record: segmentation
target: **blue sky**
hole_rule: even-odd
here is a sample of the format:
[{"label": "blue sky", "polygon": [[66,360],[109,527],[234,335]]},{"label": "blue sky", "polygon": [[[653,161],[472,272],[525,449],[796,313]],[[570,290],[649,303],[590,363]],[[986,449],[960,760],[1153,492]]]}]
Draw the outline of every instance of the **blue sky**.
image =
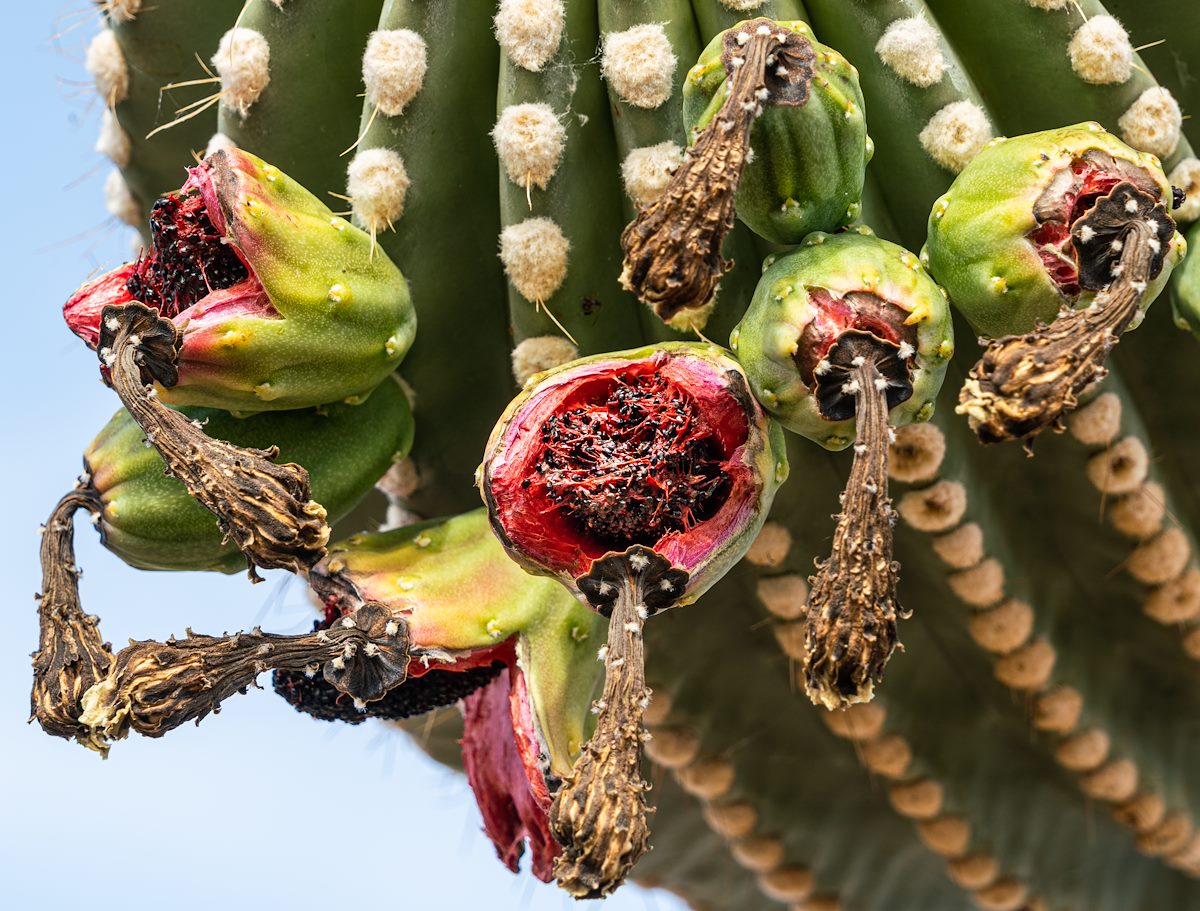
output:
[{"label": "blue sky", "polygon": [[[355,727],[322,724],[300,716],[267,689],[231,699],[221,714],[157,740],[136,738],[116,744],[108,761],[28,725],[29,655],[37,643],[38,526],[80,471],[80,452],[117,407],[116,397],[99,382],[95,358],[65,329],[58,312],[64,299],[90,274],[129,258],[131,232],[106,215],[101,187],[110,165],[92,150],[102,109],[82,65],[83,50],[100,20],[85,1],[10,4],[8,50],[0,56],[6,135],[1,151],[9,201],[0,225],[8,318],[2,370],[8,397],[0,469],[7,486],[0,536],[8,562],[5,635],[0,641],[0,818],[0,901],[11,908],[141,909],[343,907],[369,900],[409,908],[563,909],[574,905],[567,896],[524,875],[512,876],[497,863],[464,780],[428,760],[403,737],[374,721]],[[85,521],[76,540],[85,608],[103,617],[103,634],[118,646],[130,638],[162,638],[187,626],[213,633],[261,624],[270,631],[295,632],[307,628],[312,616],[300,584],[277,573],[255,588],[242,576],[148,573],[131,570],[102,548]],[[604,904],[610,909],[677,909],[676,899],[627,887]]]}]

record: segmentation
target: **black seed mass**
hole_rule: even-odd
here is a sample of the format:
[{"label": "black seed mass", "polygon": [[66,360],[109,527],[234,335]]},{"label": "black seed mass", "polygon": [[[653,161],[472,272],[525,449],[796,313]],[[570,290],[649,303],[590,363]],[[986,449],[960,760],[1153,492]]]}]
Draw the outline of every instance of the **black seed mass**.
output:
[{"label": "black seed mass", "polygon": [[139,258],[135,271],[125,285],[135,299],[169,317],[176,315],[213,291],[230,287],[246,279],[249,273],[232,248],[223,242],[207,213],[199,192],[194,190],[182,194],[170,194],[157,200],[151,210],[151,252]]},{"label": "black seed mass", "polygon": [[546,497],[588,532],[619,550],[634,544],[651,545],[667,534],[684,531],[713,515],[720,506],[727,483],[719,441],[693,400],[658,374],[622,379],[603,401],[589,403],[550,417],[541,427],[541,442],[545,448],[537,467]]},{"label": "black seed mass", "polygon": [[493,662],[490,666],[478,667],[462,671],[432,670],[419,677],[409,679],[377,701],[367,703],[365,711],[358,710],[350,697],[343,694],[319,676],[311,678],[301,672],[274,671],[272,680],[275,691],[297,710],[320,720],[358,724],[369,718],[396,720],[417,716],[446,705],[451,705],[493,681],[505,667],[504,662]]}]

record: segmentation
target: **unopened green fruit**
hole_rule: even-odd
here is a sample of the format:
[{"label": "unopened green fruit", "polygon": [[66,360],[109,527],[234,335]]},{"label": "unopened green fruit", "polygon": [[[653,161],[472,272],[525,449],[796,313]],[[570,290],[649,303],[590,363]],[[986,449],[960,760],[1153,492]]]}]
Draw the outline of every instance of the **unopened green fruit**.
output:
[{"label": "unopened green fruit", "polygon": [[[165,466],[157,452],[144,443],[144,434],[126,410],[119,411],[85,451],[85,468],[104,506],[99,523],[104,545],[131,565],[142,569],[240,571],[246,562],[233,542],[225,541],[213,515],[190,496],[181,482],[164,474]],[[397,383],[387,380],[361,405],[334,404],[313,409],[265,413],[241,419],[220,410],[190,407],[178,409],[203,425],[208,435],[243,446],[259,448],[279,446],[278,462],[297,462],[309,472],[313,499],[325,507],[330,523],[349,513],[393,462],[406,457],[413,438],[413,423],[407,399]]]}]

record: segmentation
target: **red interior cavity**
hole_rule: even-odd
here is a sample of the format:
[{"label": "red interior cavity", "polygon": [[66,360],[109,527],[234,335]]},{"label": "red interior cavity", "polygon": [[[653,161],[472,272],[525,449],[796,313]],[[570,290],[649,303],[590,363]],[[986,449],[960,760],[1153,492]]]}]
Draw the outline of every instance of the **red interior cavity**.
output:
[{"label": "red interior cavity", "polygon": [[[580,576],[597,556],[638,543],[651,544],[688,533],[712,520],[732,489],[746,490],[732,482],[748,469],[737,461],[738,451],[748,440],[749,426],[743,403],[732,393],[723,376],[708,363],[694,358],[656,356],[650,360],[609,365],[552,386],[531,400],[506,430],[507,451],[490,466],[489,487],[505,532],[516,546],[550,568]],[[580,412],[605,415],[611,410],[611,400],[618,387],[640,384],[660,390],[661,408],[650,409],[646,419],[682,426],[678,413],[686,400],[692,434],[697,434],[720,487],[704,504],[704,509],[649,528],[647,535],[631,534],[630,540],[618,541],[606,530],[631,528],[629,516],[653,517],[654,505],[641,512],[628,511],[614,523],[586,523],[564,505],[562,494],[573,480],[568,475],[549,485],[538,466],[544,463],[553,441],[544,441],[543,431],[551,417]],[[597,467],[586,458],[588,451],[603,453],[602,447],[595,444],[578,460],[577,481],[583,500],[594,495],[603,510],[605,483],[589,483],[587,474]],[[648,500],[655,490],[653,451],[643,457],[647,475],[635,493]],[[635,448],[627,450],[632,469],[637,458]],[[654,434],[644,434],[645,440],[655,440]]]},{"label": "red interior cavity", "polygon": [[1090,209],[1099,197],[1107,195],[1123,178],[1083,159],[1076,159],[1069,165],[1074,179],[1073,185],[1065,191],[1055,213],[1027,235],[1051,278],[1064,294],[1073,297],[1080,294],[1077,254],[1071,241],[1070,230],[1075,221]]},{"label": "red interior cavity", "polygon": [[810,387],[815,385],[814,375],[817,365],[825,358],[844,332],[851,329],[867,332],[897,347],[906,342],[916,348],[916,328],[904,324],[908,311],[865,290],[847,292],[840,296],[823,287],[807,287],[806,291],[815,311],[813,319],[804,327],[795,357],[802,380]]}]

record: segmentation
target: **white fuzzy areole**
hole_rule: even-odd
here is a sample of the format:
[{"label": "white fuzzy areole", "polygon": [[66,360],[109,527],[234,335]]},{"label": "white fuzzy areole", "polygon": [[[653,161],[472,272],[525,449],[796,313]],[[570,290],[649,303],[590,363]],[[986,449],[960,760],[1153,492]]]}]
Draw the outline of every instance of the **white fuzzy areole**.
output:
[{"label": "white fuzzy areole", "polygon": [[529,71],[538,72],[553,57],[561,42],[565,19],[565,6],[563,0],[501,0],[494,21],[496,39],[511,62]]},{"label": "white fuzzy areole", "polygon": [[1110,803],[1124,802],[1135,795],[1139,780],[1138,767],[1129,759],[1119,759],[1107,763],[1093,772],[1080,778],[1079,783],[1081,789],[1088,797]]},{"label": "white fuzzy areole", "polygon": [[645,742],[645,752],[653,762],[673,770],[686,767],[697,757],[700,747],[699,736],[689,728],[681,727],[657,727],[651,738]]},{"label": "white fuzzy areole", "polygon": [[565,128],[551,107],[544,103],[525,103],[507,106],[501,113],[491,134],[497,153],[509,179],[523,188],[530,184],[544,189],[557,170],[566,140]]},{"label": "white fuzzy areole", "polygon": [[960,172],[988,142],[993,136],[992,127],[983,109],[972,101],[962,100],[949,103],[934,114],[920,133],[918,138],[923,148],[940,166],[954,173]]},{"label": "white fuzzy areole", "polygon": [[744,800],[727,804],[708,804],[703,809],[703,816],[710,829],[725,838],[730,839],[742,838],[753,832],[757,824],[757,813],[754,806]]},{"label": "white fuzzy areole", "polygon": [[403,505],[397,502],[409,497],[419,489],[420,483],[419,472],[413,458],[406,458],[400,461],[393,463],[385,475],[376,482],[375,487],[389,499],[394,505]]},{"label": "white fuzzy areole", "polygon": [[1173,210],[1171,214],[1179,222],[1189,222],[1200,218],[1200,159],[1192,156],[1180,161],[1169,175],[1170,184],[1184,191],[1186,195],[1183,205]]},{"label": "white fuzzy areole", "polygon": [[1179,105],[1169,90],[1160,86],[1155,86],[1145,90],[1117,121],[1122,140],[1135,148],[1165,158],[1173,153],[1181,137],[1182,115]]},{"label": "white fuzzy areole", "polygon": [[89,44],[85,56],[85,66],[88,72],[92,76],[97,90],[109,107],[125,100],[128,94],[129,76],[127,64],[113,31],[106,28],[97,33]]},{"label": "white fuzzy areole", "polygon": [[1189,622],[1200,618],[1200,570],[1193,566],[1177,578],[1169,581],[1153,591],[1146,598],[1143,605],[1144,613],[1159,623],[1165,625],[1173,625]]},{"label": "white fuzzy areole", "polygon": [[1057,761],[1066,769],[1077,772],[1091,771],[1097,768],[1107,759],[1111,746],[1111,740],[1105,732],[1099,729],[1093,728],[1076,733],[1060,742],[1055,751]]},{"label": "white fuzzy areole", "polygon": [[969,621],[969,632],[974,641],[986,651],[998,654],[1007,654],[1014,651],[1026,642],[1033,631],[1034,617],[1032,608],[1022,601],[1010,599],[990,609],[974,614]]},{"label": "white fuzzy areole", "polygon": [[1115,393],[1107,392],[1098,396],[1092,401],[1077,410],[1068,419],[1069,432],[1075,439],[1087,446],[1105,446],[1119,434],[1122,410],[1121,400]]},{"label": "white fuzzy areole", "polygon": [[559,226],[549,218],[537,217],[506,227],[500,234],[500,256],[508,279],[522,296],[533,302],[545,302],[559,289],[566,277],[570,244]]},{"label": "white fuzzy areole", "polygon": [[760,7],[766,0],[720,0],[721,4],[727,8],[734,11],[741,12],[751,11]]},{"label": "white fuzzy areole", "polygon": [[1161,585],[1179,576],[1186,567],[1191,555],[1191,550],[1186,534],[1177,527],[1170,527],[1136,547],[1127,560],[1126,567],[1131,576],[1148,585]]},{"label": "white fuzzy areole", "polygon": [[1151,536],[1160,530],[1166,514],[1165,491],[1161,485],[1153,481],[1148,481],[1136,490],[1118,498],[1110,505],[1108,517],[1110,524],[1121,533],[1140,540]]},{"label": "white fuzzy areole", "polygon": [[347,167],[347,194],[351,197],[354,214],[368,230],[379,231],[394,224],[403,213],[405,199],[410,182],[401,156],[391,149],[375,148],[358,152]]},{"label": "white fuzzy areole", "polygon": [[106,107],[102,112],[100,131],[95,146],[95,150],[109,158],[119,168],[124,168],[128,166],[131,156],[131,142],[128,135],[121,126],[111,108]]},{"label": "white fuzzy areole", "polygon": [[564,337],[547,335],[528,338],[516,345],[511,356],[513,374],[517,383],[523,386],[532,376],[576,359],[579,355],[577,347]]},{"label": "white fuzzy areole", "polygon": [[943,480],[921,490],[908,492],[898,501],[897,510],[905,523],[917,530],[930,533],[948,531],[959,523],[967,507],[967,496],[965,487],[958,481]]},{"label": "white fuzzy areole", "polygon": [[237,27],[229,30],[223,35],[211,62],[221,80],[221,103],[245,118],[250,108],[258,99],[270,80],[270,49],[266,38],[258,31],[244,27]]},{"label": "white fuzzy areole", "polygon": [[999,863],[993,856],[983,853],[976,853],[949,860],[947,867],[947,873],[950,879],[965,890],[980,889],[996,881],[999,873]]},{"label": "white fuzzy areole", "polygon": [[1127,31],[1116,18],[1108,15],[1099,15],[1091,18],[1076,31],[1068,45],[1067,49],[1072,68],[1084,81],[1094,84],[1117,84],[1126,82],[1132,73],[1133,57],[1133,48]]},{"label": "white fuzzy areole", "polygon": [[945,61],[937,32],[925,18],[919,15],[892,21],[875,46],[876,53],[884,63],[902,78],[919,87],[925,88],[940,82],[945,70]]},{"label": "white fuzzy areole", "polygon": [[763,526],[745,555],[745,559],[752,565],[771,568],[780,566],[787,556],[792,544],[792,535],[787,527],[776,521],[768,521]]},{"label": "white fuzzy areole", "polygon": [[1063,734],[1069,733],[1077,727],[1083,708],[1083,697],[1078,690],[1071,686],[1061,685],[1041,695],[1033,702],[1033,725],[1040,731]]},{"label": "white fuzzy areole", "polygon": [[1086,473],[1092,484],[1101,492],[1107,494],[1124,494],[1133,492],[1146,480],[1149,464],[1149,458],[1144,445],[1138,437],[1128,436],[1118,441],[1109,448],[1094,455],[1087,462]]},{"label": "white fuzzy areole", "polygon": [[805,622],[792,621],[774,624],[772,630],[778,645],[785,655],[792,660],[800,662],[804,661],[808,653],[806,641]]},{"label": "white fuzzy areole", "polygon": [[764,873],[774,869],[782,864],[786,853],[785,845],[779,837],[771,835],[755,835],[733,843],[730,847],[730,851],[736,862],[743,868],[752,872]]},{"label": "white fuzzy areole", "polygon": [[678,60],[663,26],[655,22],[635,26],[624,31],[605,34],[603,41],[601,68],[603,75],[622,100],[636,107],[650,110],[659,107],[670,97],[673,89],[673,79]]},{"label": "white fuzzy areole", "polygon": [[684,159],[683,149],[674,142],[666,141],[655,145],[632,149],[622,163],[621,170],[623,182],[628,196],[638,207],[646,207],[664,192],[673,174]]},{"label": "white fuzzy areole", "polygon": [[1162,821],[1166,813],[1165,802],[1160,795],[1147,791],[1136,796],[1116,809],[1114,814],[1120,823],[1140,833],[1146,833],[1156,828]]},{"label": "white fuzzy areole", "polygon": [[806,614],[809,586],[807,581],[801,574],[791,573],[785,575],[762,578],[757,582],[756,591],[758,599],[771,614],[784,620],[798,620]]},{"label": "white fuzzy areole", "polygon": [[894,442],[890,446],[888,466],[888,474],[894,480],[909,483],[926,482],[934,479],[945,455],[946,445],[943,433],[934,425],[925,423],[907,425],[896,429]]},{"label": "white fuzzy areole", "polygon": [[104,185],[104,191],[107,211],[122,222],[133,227],[140,227],[144,221],[144,214],[141,207],[133,195],[120,171],[114,170],[107,175]]},{"label": "white fuzzy areole", "polygon": [[941,561],[954,569],[966,569],[980,562],[984,556],[984,536],[981,528],[977,523],[971,522],[962,525],[951,531],[932,540],[932,548]]},{"label": "white fuzzy areole", "polygon": [[142,9],[144,0],[105,0],[104,8],[108,15],[109,19],[115,22],[125,22],[132,21]]},{"label": "white fuzzy areole", "polygon": [[1200,661],[1200,626],[1193,629],[1184,636],[1181,643],[1186,654],[1194,660]]},{"label": "white fuzzy areole", "polygon": [[237,148],[236,143],[227,135],[220,132],[215,132],[210,138],[206,146],[205,153],[205,157],[212,155],[219,151],[231,151]]},{"label": "white fuzzy areole", "polygon": [[840,738],[855,741],[865,741],[873,739],[881,734],[886,721],[886,710],[877,702],[852,705],[838,710],[822,713],[821,718],[832,733]]},{"label": "white fuzzy areole", "polygon": [[1071,0],[1026,0],[1028,5],[1035,8],[1049,11],[1052,10],[1063,10]]},{"label": "white fuzzy areole", "polygon": [[398,116],[420,90],[427,70],[427,44],[417,32],[407,29],[374,31],[370,36],[363,57],[362,73],[368,102],[386,116]]},{"label": "white fuzzy areole", "polygon": [[664,690],[655,690],[650,702],[645,708],[643,716],[644,723],[649,727],[654,728],[666,722],[670,716],[673,708],[671,696]]}]

